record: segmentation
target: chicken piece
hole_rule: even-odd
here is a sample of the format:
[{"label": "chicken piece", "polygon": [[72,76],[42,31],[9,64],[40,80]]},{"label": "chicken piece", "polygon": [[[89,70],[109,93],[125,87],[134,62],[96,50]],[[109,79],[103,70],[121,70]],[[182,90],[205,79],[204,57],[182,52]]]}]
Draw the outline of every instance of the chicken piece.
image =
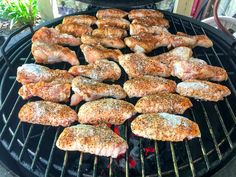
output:
[{"label": "chicken piece", "polygon": [[54,84],[57,80],[60,83],[71,83],[73,76],[70,74],[65,70],[60,70],[58,69],[54,70],[47,67],[35,64],[23,64],[23,65],[17,68],[17,75],[16,80],[22,84],[36,83],[42,81],[46,82],[50,82],[54,81]]},{"label": "chicken piece", "polygon": [[75,36],[76,37],[80,37],[84,34],[91,34],[93,29],[89,26],[84,24],[70,23],[66,24],[60,24],[55,27],[56,29],[57,30],[61,32],[59,33],[64,33]]},{"label": "chicken piece", "polygon": [[90,26],[96,23],[97,20],[96,17],[88,15],[78,15],[74,16],[68,16],[64,17],[63,22],[61,23],[65,24],[74,23],[80,24],[84,24]]},{"label": "chicken piece", "polygon": [[89,45],[101,45],[105,47],[117,48],[118,49],[125,48],[125,45],[122,39],[115,37],[117,38],[109,37],[100,37],[89,35],[82,35],[81,39],[82,43]]},{"label": "chicken piece", "polygon": [[114,9],[114,8],[112,9],[102,9],[97,11],[96,16],[98,19],[107,18],[105,17],[118,18],[123,18],[127,16],[128,14],[129,13],[119,9]]},{"label": "chicken piece", "polygon": [[220,67],[213,66],[207,65],[207,63],[203,60],[193,58],[189,60],[177,61],[172,61],[171,63],[172,73],[171,71],[172,76],[178,77],[178,78],[183,80],[194,79],[204,80],[221,81],[227,80],[228,76],[226,70]]},{"label": "chicken piece", "polygon": [[39,81],[41,82],[27,84],[22,86],[19,90],[18,94],[25,100],[35,96],[42,98],[43,100],[55,102],[65,102],[69,100],[71,89],[71,85],[67,83],[60,83],[50,82],[48,83],[43,81]]},{"label": "chicken piece", "polygon": [[38,42],[34,42],[32,45],[32,55],[33,55],[36,62],[36,63],[51,64],[62,62],[67,62],[71,64],[72,65],[78,65],[79,63],[79,61],[74,51],[70,50],[69,48],[60,46],[61,45],[54,44],[50,44]]},{"label": "chicken piece", "polygon": [[135,110],[133,105],[132,104],[122,100],[118,100],[110,98],[106,99],[102,99],[85,103],[80,108],[78,114],[78,121],[83,124],[91,124],[106,123],[110,124],[119,125],[123,124],[126,120],[130,118],[135,114]]},{"label": "chicken piece", "polygon": [[98,28],[103,28],[108,26],[112,27],[116,27],[124,29],[127,29],[128,31],[130,23],[128,20],[121,18],[117,18],[105,17],[107,18],[98,19],[96,22],[96,26],[97,24]]},{"label": "chicken piece", "polygon": [[198,99],[206,101],[212,101],[216,102],[220,100],[223,100],[223,98],[231,94],[231,91],[225,86],[219,84],[213,83],[207,81],[203,81],[197,80],[191,79],[193,80],[187,80],[183,82],[178,83],[176,90],[176,92],[180,94],[181,95],[196,98],[194,99]]},{"label": "chicken piece", "polygon": [[157,26],[147,26],[140,24],[130,24],[130,35],[138,35],[144,33],[159,34],[168,33],[170,34],[166,28],[165,27]]},{"label": "chicken piece", "polygon": [[126,94],[122,87],[119,85],[114,84],[110,85],[109,84],[101,83],[97,81],[80,76],[78,76],[72,80],[72,89],[75,93],[71,98],[71,105],[74,106],[78,104],[79,102],[83,100],[88,101],[95,100],[104,97],[112,97],[118,99],[122,99],[126,97]]},{"label": "chicken piece", "polygon": [[176,85],[176,84],[174,81],[166,79],[160,77],[150,76],[142,76],[144,77],[139,77],[129,80],[124,83],[123,87],[129,98],[136,97],[142,97],[146,95],[156,94],[157,93],[162,92],[166,92],[170,93],[175,91]]},{"label": "chicken piece", "polygon": [[152,9],[134,9],[130,11],[128,15],[128,18],[131,20],[138,18],[149,17],[150,19],[154,19],[159,17],[163,18],[164,17],[163,13],[160,12],[160,11]]},{"label": "chicken piece", "polygon": [[38,42],[42,42],[52,44],[59,44],[64,45],[77,46],[81,44],[81,42],[79,38],[75,38],[74,36],[66,34],[64,34],[58,33],[60,32],[53,28],[41,27],[43,28],[41,28],[35,32],[32,38],[32,41],[33,43]]},{"label": "chicken piece", "polygon": [[22,107],[18,115],[20,121],[35,124],[47,125],[54,126],[62,126],[64,127],[69,126],[78,119],[76,112],[68,106],[57,103],[50,102],[46,101],[36,101],[34,102],[29,102]]},{"label": "chicken piece", "polygon": [[145,17],[143,18],[138,18],[133,20],[131,24],[138,24],[150,27],[155,26],[163,27],[168,28],[169,26],[169,21],[163,18],[153,18]]},{"label": "chicken piece", "polygon": [[111,59],[115,61],[118,61],[118,57],[123,54],[121,52],[121,51],[117,49],[109,49],[102,47],[104,46],[97,45],[99,46],[94,46],[83,44],[80,47],[84,55],[85,59],[88,63],[94,63],[98,60],[107,59]]},{"label": "chicken piece", "polygon": [[127,36],[128,35],[126,30],[120,28],[112,27],[106,26],[108,27],[98,28],[93,30],[92,34],[93,36],[102,37],[106,37],[123,38]]},{"label": "chicken piece", "polygon": [[151,95],[145,96],[138,100],[138,101],[135,106],[135,110],[140,113],[157,113],[164,112],[176,114],[183,114],[188,108],[192,107],[192,105],[191,101],[187,98],[183,96],[177,95],[179,94],[165,93],[161,92],[153,95]]},{"label": "chicken piece", "polygon": [[88,64],[89,65],[84,65],[74,66],[69,69],[69,73],[70,73],[75,76],[83,76],[88,77],[95,80],[99,81],[110,80],[114,81],[119,79],[121,75],[121,70],[120,68],[115,62],[107,60],[98,60],[94,63]]},{"label": "chicken piece", "polygon": [[137,117],[131,124],[131,129],[134,134],[145,138],[162,141],[168,141],[177,142],[182,141],[186,139],[190,140],[197,137],[201,137],[201,134],[198,125],[194,122],[182,116],[166,113],[154,113],[150,114],[143,114]]},{"label": "chicken piece", "polygon": [[167,77],[171,76],[171,68],[160,60],[158,60],[152,57],[147,57],[145,54],[141,53],[132,53],[120,56],[119,57],[119,63],[124,69],[127,74],[128,74],[129,78],[137,77],[141,76],[148,75],[158,76]]},{"label": "chicken piece", "polygon": [[128,148],[128,145],[124,139],[123,139],[107,127],[98,126],[86,125],[76,125],[64,129],[62,133],[60,135],[56,143],[56,145],[59,149],[67,151],[80,151],[101,156],[105,156],[109,157],[116,158],[121,154],[124,154]]}]

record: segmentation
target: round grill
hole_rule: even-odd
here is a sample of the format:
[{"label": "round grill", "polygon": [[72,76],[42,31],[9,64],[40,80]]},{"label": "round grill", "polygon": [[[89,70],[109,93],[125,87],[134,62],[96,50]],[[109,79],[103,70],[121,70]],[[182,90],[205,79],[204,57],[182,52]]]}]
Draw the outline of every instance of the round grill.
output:
[{"label": "round grill", "polygon": [[[174,34],[178,31],[184,32],[191,35],[202,34],[206,34],[214,43],[214,47],[208,49],[202,48],[193,48],[194,57],[203,59],[212,65],[223,67],[228,71],[229,79],[221,84],[230,88],[233,93],[222,101],[216,103],[210,102],[203,102],[192,99],[193,108],[189,110],[183,115],[198,123],[203,137],[188,141],[176,143],[155,141],[137,137],[133,135],[130,129],[130,120],[123,125],[112,127],[113,130],[119,132],[120,136],[127,140],[129,148],[125,155],[115,159],[77,152],[65,152],[58,149],[55,144],[60,132],[64,129],[45,126],[22,123],[18,121],[18,114],[19,110],[26,102],[21,99],[17,94],[20,84],[16,82],[16,68],[25,63],[30,63],[34,62],[31,52],[31,33],[25,36],[6,52],[6,62],[2,57],[0,60],[0,73],[1,77],[0,94],[0,141],[14,159],[30,173],[39,176],[197,176],[208,175],[216,171],[223,166],[235,154],[236,132],[235,127],[236,119],[235,115],[236,111],[236,92],[235,88],[236,84],[236,69],[235,56],[232,51],[233,41],[226,36],[211,27],[195,21],[189,18],[165,12],[165,17],[170,21],[170,26],[169,31]],[[79,47],[71,47],[76,53],[82,64],[86,64]],[[62,64],[49,65],[50,68],[64,69],[68,69],[70,65],[61,63]],[[160,48],[147,55],[153,56],[167,51],[167,48]],[[50,27],[61,23],[62,18],[60,18],[46,25]],[[122,84],[128,77],[123,70],[122,78],[116,82]],[[130,49],[123,49],[122,53],[130,53]],[[138,99],[126,99],[134,104]],[[83,14],[95,15],[95,12],[84,12]],[[81,104],[73,108],[77,111]],[[178,82],[180,81],[175,78],[170,78]]]}]

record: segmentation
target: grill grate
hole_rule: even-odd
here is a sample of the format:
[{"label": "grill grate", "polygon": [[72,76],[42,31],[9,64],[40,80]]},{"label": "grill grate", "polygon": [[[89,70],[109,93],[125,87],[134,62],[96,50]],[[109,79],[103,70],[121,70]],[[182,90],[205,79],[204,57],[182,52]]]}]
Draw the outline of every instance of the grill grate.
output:
[{"label": "grill grate", "polygon": [[[193,176],[199,176],[212,173],[222,167],[235,152],[236,134],[235,128],[236,120],[235,114],[236,108],[235,102],[236,94],[235,86],[236,80],[236,64],[230,52],[230,44],[221,36],[211,28],[193,21],[188,18],[166,12],[165,16],[170,22],[170,32],[174,33],[181,31],[190,34],[206,34],[214,41],[214,47],[208,49],[196,48],[193,50],[194,56],[205,60],[210,64],[223,67],[228,71],[229,79],[222,84],[229,86],[233,94],[223,101],[216,103],[203,102],[192,100],[194,108],[187,111],[185,115],[199,124],[202,134],[201,138],[179,143],[163,142],[148,140],[141,138],[134,138],[130,129],[130,119],[123,125],[119,127],[121,135],[129,144],[129,148],[122,159],[115,159],[102,157],[76,152],[63,152],[57,149],[55,145],[57,139],[62,129],[37,125],[32,125],[19,122],[17,116],[19,109],[25,102],[17,94],[20,84],[16,82],[16,68],[24,63],[32,63],[33,61],[30,49],[31,45],[30,34],[6,53],[8,63],[4,62],[0,71],[2,78],[0,89],[0,114],[0,139],[2,143],[12,156],[15,159],[25,168],[33,174],[40,176],[124,176]],[[156,55],[167,50],[164,48],[160,48],[149,54]],[[136,152],[135,169],[131,161],[133,160],[130,154]],[[58,64],[57,68],[65,69],[70,66],[66,64]],[[61,22],[61,18],[49,24],[49,26],[53,26]],[[77,48],[73,47],[80,59],[82,55],[81,51]],[[146,153],[144,149],[148,147],[154,149],[154,152]],[[77,111],[80,105],[74,108]],[[112,129],[116,129],[113,125]]]}]

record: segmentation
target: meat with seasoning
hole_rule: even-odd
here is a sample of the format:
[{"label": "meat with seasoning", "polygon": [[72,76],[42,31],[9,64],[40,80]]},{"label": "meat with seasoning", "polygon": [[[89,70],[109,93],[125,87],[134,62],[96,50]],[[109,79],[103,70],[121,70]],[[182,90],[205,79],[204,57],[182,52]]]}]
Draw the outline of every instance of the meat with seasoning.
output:
[{"label": "meat with seasoning", "polygon": [[165,27],[157,26],[146,26],[142,24],[130,24],[130,33],[131,37],[133,35],[138,35],[144,33],[158,34],[169,33],[167,29]]},{"label": "meat with seasoning", "polygon": [[157,26],[162,27],[168,28],[169,26],[169,21],[167,19],[161,18],[157,18],[159,17],[155,18],[144,17],[142,18],[137,18],[132,21],[131,24],[136,24],[143,25],[147,27]]},{"label": "meat with seasoning", "polygon": [[108,26],[111,27],[115,27],[124,29],[128,30],[129,28],[130,22],[127,20],[122,18],[118,18],[106,17],[107,18],[98,19],[96,22],[96,26],[97,24],[98,28],[103,28]]},{"label": "meat with seasoning", "polygon": [[130,20],[138,18],[148,17],[152,19],[153,17],[153,19],[155,18],[162,17],[160,18],[164,17],[163,13],[160,12],[160,11],[152,9],[134,9],[130,11],[128,15],[128,17]]},{"label": "meat with seasoning", "polygon": [[96,17],[88,15],[76,15],[74,16],[68,16],[64,17],[63,22],[61,23],[65,24],[74,23],[80,24],[84,24],[90,26],[96,23],[96,19],[97,21]]},{"label": "meat with seasoning", "polygon": [[114,37],[123,38],[127,36],[127,31],[123,29],[115,27],[111,27],[107,26],[108,27],[98,28],[93,30],[92,34],[93,36],[102,37]]},{"label": "meat with seasoning", "polygon": [[102,9],[97,11],[96,16],[98,19],[107,18],[105,17],[118,18],[123,18],[127,16],[128,14],[129,13],[122,10],[113,8],[109,8],[111,9]]}]

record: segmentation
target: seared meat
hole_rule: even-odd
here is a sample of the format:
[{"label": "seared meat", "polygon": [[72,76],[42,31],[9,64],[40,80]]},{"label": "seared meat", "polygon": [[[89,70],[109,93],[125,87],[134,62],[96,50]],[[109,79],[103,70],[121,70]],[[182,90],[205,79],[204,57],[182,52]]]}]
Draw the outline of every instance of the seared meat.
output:
[{"label": "seared meat", "polygon": [[117,38],[109,37],[100,37],[89,35],[82,35],[81,39],[82,43],[89,45],[101,45],[105,47],[110,47],[120,49],[125,47],[125,45],[122,39],[115,37]]},{"label": "seared meat", "polygon": [[212,101],[216,102],[220,100],[223,100],[223,98],[231,94],[231,91],[225,86],[219,84],[213,83],[206,81],[195,80],[193,79],[194,80],[189,80],[182,82],[177,85],[176,92],[180,94],[181,95],[196,98],[194,99],[198,99],[206,101]]},{"label": "seared meat", "polygon": [[63,34],[59,33],[56,29],[52,28],[43,27],[41,28],[35,32],[32,38],[32,42],[42,42],[52,44],[60,44],[64,45],[77,46],[81,44],[81,42],[79,38],[75,38],[74,36],[66,34]]},{"label": "seared meat", "polygon": [[146,75],[160,76],[165,77],[169,77],[171,74],[171,68],[167,67],[169,66],[167,65],[161,61],[152,57],[147,57],[145,54],[141,53],[132,53],[128,54],[119,56],[119,63],[124,69],[129,76],[129,78],[131,78]]},{"label": "seared meat", "polygon": [[34,102],[29,102],[22,107],[18,115],[20,120],[23,122],[28,122],[28,123],[45,125],[56,126],[70,126],[73,122],[77,121],[77,115],[75,111],[69,107],[65,105],[60,104],[46,101],[36,101]]},{"label": "seared meat", "polygon": [[123,29],[114,27],[112,27],[106,26],[108,27],[98,28],[93,30],[92,34],[93,36],[102,37],[112,37],[116,38],[114,37],[122,38],[127,36],[127,31]]},{"label": "seared meat", "polygon": [[86,65],[82,65],[74,66],[70,68],[69,73],[70,73],[75,76],[83,76],[88,77],[95,80],[100,81],[106,80],[110,80],[114,81],[119,79],[121,75],[121,70],[120,68],[115,62],[107,60],[98,60],[94,63],[93,63]]},{"label": "seared meat", "polygon": [[36,83],[42,81],[46,82],[50,82],[54,81],[54,82],[58,81],[60,83],[71,83],[73,76],[70,74],[65,70],[59,70],[57,69],[55,70],[48,68],[47,67],[35,64],[23,64],[23,65],[17,68],[17,75],[16,80],[22,84]]},{"label": "seared meat", "polygon": [[28,99],[35,96],[42,98],[43,100],[55,102],[65,102],[69,100],[71,90],[71,86],[69,83],[65,83],[49,82],[39,81],[41,82],[27,84],[22,86],[19,90],[18,94],[24,99]]},{"label": "seared meat", "polygon": [[160,77],[148,76],[142,76],[144,77],[139,77],[129,80],[124,83],[123,87],[125,91],[130,98],[135,97],[142,97],[146,95],[157,94],[155,93],[164,92],[170,92],[168,93],[174,92],[176,87],[176,83],[174,81],[166,79]]},{"label": "seared meat", "polygon": [[100,46],[94,46],[83,44],[80,47],[84,55],[85,59],[88,63],[93,63],[97,61],[97,60],[108,59],[112,59],[116,61],[118,61],[118,57],[123,54],[121,52],[121,51],[117,49],[111,49],[103,48],[105,47],[98,45]]},{"label": "seared meat", "polygon": [[157,26],[147,26],[140,24],[130,24],[130,35],[138,35],[144,33],[158,34],[169,33],[167,29],[165,27]]},{"label": "seared meat", "polygon": [[72,80],[72,89],[75,93],[76,94],[72,95],[71,101],[71,105],[76,105],[81,101],[83,100],[88,101],[95,100],[104,97],[113,97],[118,99],[122,99],[126,97],[126,94],[122,87],[119,85],[114,84],[112,85],[101,83],[97,81],[80,76],[78,76]]},{"label": "seared meat", "polygon": [[132,23],[133,24],[138,24],[151,27],[152,26],[156,26],[168,28],[169,26],[169,21],[163,18],[157,18],[159,17],[155,18],[144,17],[142,18],[138,18],[133,20]]},{"label": "seared meat", "polygon": [[107,18],[98,19],[96,23],[96,24],[98,27],[99,28],[107,27],[108,26],[112,27],[116,27],[124,29],[129,29],[130,22],[128,20],[121,18],[117,18],[105,17]]},{"label": "seared meat", "polygon": [[98,19],[107,18],[105,17],[119,18],[123,18],[127,16],[128,14],[129,13],[119,9],[114,9],[114,8],[112,9],[102,9],[97,11],[96,16]]},{"label": "seared meat", "polygon": [[159,11],[152,9],[134,9],[130,11],[128,16],[130,20],[138,18],[148,17],[152,17],[149,19],[154,19],[158,17],[164,17],[163,13],[162,13]]},{"label": "seared meat", "polygon": [[61,45],[53,44],[49,44],[38,42],[34,42],[32,45],[32,53],[36,62],[36,63],[51,64],[62,62],[62,61],[70,63],[72,65],[78,65],[79,63],[79,61],[74,51],[70,50],[69,48],[60,46]]},{"label": "seared meat", "polygon": [[116,158],[121,154],[125,153],[128,148],[128,145],[124,139],[123,139],[107,127],[98,126],[86,125],[76,125],[64,129],[62,133],[60,135],[56,143],[56,145],[59,149],[67,151],[80,151],[97,155],[102,156],[107,156],[107,157],[111,156],[112,158]]},{"label": "seared meat", "polygon": [[187,98],[183,96],[177,95],[179,94],[165,93],[162,92],[151,95],[145,96],[138,100],[138,101],[135,106],[135,110],[140,113],[157,113],[164,112],[176,114],[183,114],[188,108],[192,107],[192,105],[191,101]]},{"label": "seared meat", "polygon": [[64,17],[63,22],[63,24],[75,23],[80,24],[84,24],[90,26],[96,23],[96,19],[97,21],[96,17],[88,15],[78,15],[74,16],[68,16]]},{"label": "seared meat", "polygon": [[200,137],[201,135],[198,125],[194,122],[184,117],[176,115],[165,113],[154,113],[150,114],[143,114],[139,116],[131,123],[131,127],[132,131],[134,134],[145,138],[162,141],[171,141],[175,142],[182,141],[186,139],[190,140],[196,137]]},{"label": "seared meat", "polygon": [[213,66],[207,65],[208,64],[204,61],[199,59],[192,59],[188,60],[178,61],[173,61],[171,62],[172,72],[172,76],[175,76],[182,80],[195,79],[205,80],[220,81],[227,80],[228,76],[226,70],[220,67]]},{"label": "seared meat", "polygon": [[132,104],[122,100],[118,100],[110,98],[106,99],[102,99],[85,103],[80,108],[78,114],[78,120],[80,123],[87,124],[92,124],[105,123],[119,125],[123,124],[126,120],[130,118],[135,114],[135,110],[133,105]]},{"label": "seared meat", "polygon": [[56,29],[61,32],[59,33],[64,33],[72,35],[76,37],[80,37],[84,34],[91,34],[93,29],[89,26],[84,24],[73,23],[69,23],[67,24],[60,24],[56,26]]}]

